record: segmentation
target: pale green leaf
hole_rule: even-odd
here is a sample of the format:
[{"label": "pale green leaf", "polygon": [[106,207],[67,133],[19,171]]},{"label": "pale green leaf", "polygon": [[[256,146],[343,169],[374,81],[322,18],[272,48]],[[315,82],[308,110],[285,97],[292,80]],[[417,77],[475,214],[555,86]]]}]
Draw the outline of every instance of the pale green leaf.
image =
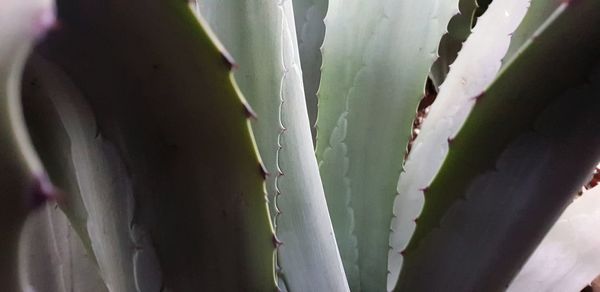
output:
[{"label": "pale green leaf", "polygon": [[20,87],[21,76],[26,57],[29,53],[34,42],[53,22],[54,18],[52,1],[46,0],[33,0],[29,1],[13,0],[7,0],[0,3],[0,168],[2,172],[0,176],[0,199],[2,203],[0,210],[0,235],[0,281],[5,291],[19,291],[19,286],[17,272],[17,246],[19,233],[29,210],[38,205],[52,195],[54,191],[47,178],[42,165],[34,150],[25,127],[21,104]]},{"label": "pale green leaf", "polygon": [[321,50],[325,33],[325,28],[324,19],[327,12],[328,0],[293,0],[294,11],[298,44],[300,56],[306,101],[311,129],[313,132],[313,137],[317,135],[314,127],[316,124],[318,105],[317,94],[319,87],[321,72],[322,59]]},{"label": "pale green leaf", "polygon": [[[49,204],[34,213],[28,218],[21,236],[19,250],[20,266],[19,266],[21,285],[25,291],[38,292],[61,292],[70,291],[105,292],[109,291],[100,275],[94,258],[88,254],[82,242],[64,214],[55,204]],[[123,290],[110,290],[114,292]]]},{"label": "pale green leaf", "polygon": [[469,35],[470,35],[475,16],[475,12],[478,6],[477,5],[476,0],[459,0],[459,9],[460,13],[454,16],[450,21],[448,25],[448,33],[443,36],[438,51],[439,56],[432,66],[430,74],[433,84],[438,88],[443,82],[450,69],[450,65],[454,62],[463,44]]},{"label": "pale green leaf", "polygon": [[243,2],[232,0],[199,1],[200,12],[204,15],[240,67],[235,72],[235,78],[257,117],[252,123],[260,154],[270,175],[267,179],[267,188],[276,235],[282,243],[278,248],[277,259],[280,288],[287,291],[348,291],[348,286],[336,244],[311,140],[310,126],[306,108],[291,1],[249,0]]},{"label": "pale green leaf", "polygon": [[[61,2],[59,13],[64,29],[54,32],[39,49],[40,53],[62,69],[79,89],[95,117],[100,139],[115,146],[101,146],[108,158],[99,162],[102,169],[123,179],[113,186],[121,191],[120,204],[126,202],[129,180],[135,203],[132,223],[111,230],[118,238],[127,227],[133,242],[147,240],[154,248],[162,273],[162,289],[169,291],[196,291],[203,290],[226,291],[275,291],[274,265],[273,260],[275,244],[264,191],[264,175],[245,113],[248,109],[231,77],[231,63],[204,25],[199,22],[185,2],[173,0],[150,0],[141,5],[137,2],[125,1],[68,0]],[[152,253],[142,248],[141,252],[134,252],[134,274],[138,277],[147,263],[152,261]],[[157,278],[136,278],[136,289],[143,290]],[[106,241],[92,243],[101,251],[124,243]],[[104,220],[88,225],[88,233],[91,229],[108,223]],[[90,153],[81,155],[93,161],[97,147]],[[95,219],[95,211],[87,206],[89,218]],[[116,222],[131,217],[125,211]],[[118,162],[111,153],[121,157],[124,168]],[[95,181],[83,183],[93,190]],[[119,251],[128,255],[131,250]]]},{"label": "pale green leaf", "polygon": [[63,71],[36,54],[30,59],[23,82],[24,108],[29,128],[33,136],[36,147],[40,153],[52,179],[65,193],[59,204],[85,239],[86,247],[94,262],[98,264],[102,277],[111,291],[138,291],[136,282],[144,282],[147,291],[159,291],[161,286],[160,268],[155,265],[145,264],[144,271],[159,276],[142,280],[137,279],[144,276],[135,273],[134,268],[140,255],[149,255],[155,257],[152,246],[146,238],[138,238],[133,229],[140,230],[133,223],[134,203],[131,182],[127,175],[125,167],[114,145],[99,134],[93,112],[81,93]]},{"label": "pale green leaf", "polygon": [[[356,291],[385,291],[388,274],[388,262],[390,227],[393,200],[418,103],[424,94],[425,83],[431,66],[437,56],[438,45],[451,17],[458,12],[458,0],[394,1],[337,1],[329,1],[328,13],[325,20],[326,30],[323,48],[323,65],[319,97],[317,152],[327,200],[342,257],[351,288]],[[391,268],[397,267],[395,254],[391,254]]]},{"label": "pale green leaf", "polygon": [[[600,2],[592,0],[564,3],[540,29],[534,42],[506,67],[494,82],[478,99],[473,110],[456,137],[451,140],[448,155],[432,183],[425,188],[425,205],[419,218],[415,233],[405,253],[405,263],[397,289],[401,291],[412,291],[444,289],[462,291],[499,291],[506,288],[519,269],[578,189],[582,186],[600,157],[600,137],[592,133],[600,133],[600,121],[597,114],[600,106],[597,90],[590,90],[590,80],[594,80],[592,71],[600,59]],[[499,2],[494,0],[487,13]],[[549,68],[548,60],[554,60]]]},{"label": "pale green leaf", "polygon": [[567,208],[552,228],[513,281],[507,291],[512,292],[537,291],[559,292],[568,291],[579,291],[591,282],[600,272],[600,238],[597,230],[600,225],[600,188],[595,188],[585,192],[571,204]]},{"label": "pale green leaf", "polygon": [[527,47],[527,45],[535,39],[535,33],[539,28],[565,0],[533,0],[527,14],[517,29],[512,35],[510,47],[503,61],[503,66],[510,62],[513,58],[518,57],[517,54],[519,50]]},{"label": "pale green leaf", "polygon": [[[449,142],[457,133],[480,94],[494,79],[500,68],[501,60],[509,46],[510,35],[516,28],[527,10],[530,0],[508,0],[494,2],[479,20],[465,43],[444,82],[440,87],[440,91],[421,127],[421,132],[415,140],[397,185],[398,195],[394,203],[394,212],[396,216],[392,224],[393,235],[391,241],[394,252],[399,256],[407,247],[416,227],[416,219],[420,214],[425,202],[424,192],[440,168],[448,152]],[[423,234],[416,234],[413,240],[418,241]],[[423,230],[433,227],[424,225]]]}]

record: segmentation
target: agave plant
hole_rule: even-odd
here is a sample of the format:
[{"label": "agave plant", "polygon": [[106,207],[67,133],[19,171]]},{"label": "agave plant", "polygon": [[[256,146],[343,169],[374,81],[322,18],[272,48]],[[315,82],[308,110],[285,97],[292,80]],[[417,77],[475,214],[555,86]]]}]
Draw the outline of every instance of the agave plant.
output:
[{"label": "agave plant", "polygon": [[600,5],[598,0],[418,0],[281,0],[197,0],[190,2],[170,0],[8,0],[0,3],[0,197],[4,202],[1,213],[0,280],[8,291],[426,291],[580,291],[600,273],[600,191],[596,167],[600,161]]}]

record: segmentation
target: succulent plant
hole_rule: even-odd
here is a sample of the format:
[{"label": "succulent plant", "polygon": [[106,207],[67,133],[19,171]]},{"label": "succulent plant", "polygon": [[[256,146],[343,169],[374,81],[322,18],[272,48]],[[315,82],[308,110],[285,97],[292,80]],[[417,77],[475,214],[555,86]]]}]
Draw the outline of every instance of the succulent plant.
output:
[{"label": "succulent plant", "polygon": [[4,209],[0,210],[0,279],[7,291],[89,291],[93,292],[212,291],[580,291],[600,273],[600,209],[597,167],[600,159],[600,2],[596,0],[444,0],[287,0],[278,1],[256,0],[120,0],[7,0],[0,3],[0,193]]}]

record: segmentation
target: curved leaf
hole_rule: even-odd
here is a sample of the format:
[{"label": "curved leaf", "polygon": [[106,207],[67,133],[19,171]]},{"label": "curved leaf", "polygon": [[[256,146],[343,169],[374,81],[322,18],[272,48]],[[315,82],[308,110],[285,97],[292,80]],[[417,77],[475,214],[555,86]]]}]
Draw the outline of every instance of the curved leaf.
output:
[{"label": "curved leaf", "polygon": [[591,282],[600,272],[600,238],[596,229],[600,224],[600,188],[595,188],[583,193],[582,197],[575,199],[563,213],[513,281],[507,291],[511,292],[528,291],[546,291],[550,292],[579,291]]},{"label": "curved leaf", "polygon": [[459,0],[459,9],[460,13],[452,17],[448,25],[448,33],[443,36],[438,51],[439,56],[432,66],[430,76],[435,86],[438,87],[443,83],[450,69],[450,65],[454,62],[463,44],[471,33],[471,29],[474,21],[477,5],[476,0]]},{"label": "curved leaf", "polygon": [[[347,276],[352,290],[385,291],[389,268],[397,270],[397,257],[389,252],[390,222],[392,218],[392,205],[395,192],[418,103],[423,96],[428,73],[435,58],[440,39],[445,32],[450,18],[458,12],[458,1],[429,0],[425,1],[337,1],[329,1],[328,13],[325,20],[326,30],[323,48],[323,65],[319,97],[318,134],[316,150],[320,165],[326,196]],[[391,255],[389,267],[387,255]]]},{"label": "curved leaf", "polygon": [[[97,126],[94,115],[80,92],[64,72],[38,55],[33,55],[30,59],[23,83],[24,107],[28,126],[32,134],[34,143],[40,153],[52,179],[66,193],[59,203],[85,240],[86,247],[93,260],[99,267],[102,277],[111,291],[135,291],[144,273],[135,273],[134,267],[140,255],[156,257],[147,238],[136,238],[132,224],[134,210],[132,188],[123,163],[114,145],[97,132]],[[161,286],[160,269],[157,265],[149,265],[153,260],[144,266],[144,272],[159,276],[143,280],[146,291],[159,291]]]},{"label": "curved leaf", "polygon": [[19,286],[17,272],[17,248],[19,233],[29,211],[54,195],[55,191],[46,176],[45,171],[34,150],[25,127],[21,105],[21,100],[19,87],[24,63],[33,43],[52,23],[54,18],[52,2],[48,0],[34,0],[30,1],[11,0],[2,2],[0,12],[0,168],[2,172],[0,176],[0,199],[2,203],[0,210],[0,233],[2,237],[0,241],[0,282],[6,291],[19,291]]},{"label": "curved leaf", "polygon": [[297,37],[299,50],[306,101],[311,129],[315,138],[317,129],[312,128],[316,125],[318,106],[317,94],[319,87],[321,72],[322,59],[321,48],[325,34],[325,28],[324,19],[327,12],[328,0],[293,0]]},{"label": "curved leaf", "polygon": [[242,91],[255,111],[257,117],[252,123],[260,154],[270,175],[266,180],[271,212],[277,237],[282,243],[278,248],[278,275],[281,289],[292,291],[340,291],[349,290],[328,213],[320,177],[314,153],[304,95],[291,1],[251,0],[242,1],[226,0],[200,1],[200,10],[207,18],[240,67],[234,75]]},{"label": "curved leaf", "polygon": [[[58,7],[64,29],[51,35],[39,52],[63,69],[81,91],[95,116],[100,136],[114,145],[125,166],[124,180],[130,180],[135,204],[135,208],[129,232],[134,239],[145,235],[155,250],[162,273],[163,289],[175,291],[196,291],[200,290],[237,291],[241,290],[270,291],[275,290],[273,257],[275,242],[269,219],[264,190],[264,172],[256,151],[245,112],[249,111],[231,78],[231,61],[213,40],[205,25],[199,23],[185,2],[173,0],[150,0],[141,5],[136,2],[92,1],[63,0]],[[135,258],[134,270],[141,268],[148,258]],[[101,241],[100,245],[111,245]]]},{"label": "curved leaf", "polygon": [[68,220],[58,206],[49,204],[29,217],[25,225],[21,238],[19,250],[20,264],[20,278],[25,291],[63,292],[71,291],[108,292],[108,290],[99,274],[94,258],[87,254],[82,242],[70,225]]},{"label": "curved leaf", "polygon": [[506,55],[503,61],[503,65],[508,64],[513,58],[517,57],[518,51],[522,48],[526,48],[529,42],[534,41],[534,34],[539,28],[565,0],[545,0],[543,1],[531,1],[531,5],[528,12],[519,26],[512,36],[510,46]]},{"label": "curved leaf", "polygon": [[[423,212],[419,218],[415,234],[406,252],[406,263],[401,276],[399,289],[410,291],[440,289],[476,291],[498,291],[505,288],[529,255],[587,177],[600,157],[599,131],[597,90],[590,95],[588,89],[593,67],[600,57],[600,3],[596,1],[577,1],[563,4],[538,32],[536,40],[502,71],[498,78],[477,101],[471,114],[456,137],[451,141],[448,155],[441,169],[430,186],[424,190],[426,199]],[[457,262],[461,263],[461,269],[454,268]],[[548,68],[548,60],[553,60],[552,67]]]},{"label": "curved leaf", "polygon": [[[415,220],[427,203],[424,193],[441,166],[448,151],[449,140],[456,134],[475,102],[476,98],[494,79],[500,67],[500,62],[508,47],[510,40],[510,35],[516,28],[528,8],[528,0],[508,0],[494,2],[480,19],[464,45],[440,89],[439,93],[420,129],[420,133],[415,140],[397,185],[398,195],[394,203],[394,213],[396,217],[392,224],[393,235],[390,242],[394,252],[400,257],[404,253],[410,241],[418,241],[437,224],[437,221],[429,222],[419,218],[419,225]],[[431,198],[437,200],[437,196]]]}]

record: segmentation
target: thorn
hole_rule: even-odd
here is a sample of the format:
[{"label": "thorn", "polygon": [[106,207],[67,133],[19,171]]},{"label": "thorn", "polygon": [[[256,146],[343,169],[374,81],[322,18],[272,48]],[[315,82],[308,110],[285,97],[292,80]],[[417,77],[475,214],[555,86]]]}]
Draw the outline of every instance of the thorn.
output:
[{"label": "thorn", "polygon": [[454,138],[448,137],[447,140],[448,145],[451,146],[453,144]]},{"label": "thorn", "polygon": [[472,98],[474,100],[475,100],[476,103],[480,101],[485,96],[485,92],[486,91],[482,92],[478,95]]},{"label": "thorn", "polygon": [[418,224],[419,220],[419,218],[416,218],[412,221],[414,221],[414,223]]},{"label": "thorn", "polygon": [[257,115],[254,111],[248,104],[244,103],[243,104],[244,113],[246,117],[247,118],[255,120],[257,119]]},{"label": "thorn", "polygon": [[37,176],[33,184],[28,200],[28,207],[35,209],[43,205],[46,201],[57,200],[59,196],[59,192],[50,181],[46,174],[42,174]]},{"label": "thorn", "polygon": [[276,175],[280,176],[284,176],[285,174],[280,170],[278,170],[278,174]]},{"label": "thorn", "polygon": [[274,245],[275,248],[279,248],[282,244],[283,246],[283,242],[278,239],[276,235],[273,235],[272,237],[272,241]]},{"label": "thorn", "polygon": [[268,171],[267,171],[262,163],[259,163],[259,170],[261,175],[264,180],[266,180],[269,175],[270,175]]},{"label": "thorn", "polygon": [[230,69],[228,70],[234,70],[238,68],[238,66],[237,64],[229,53],[225,51],[222,51],[221,54],[222,61],[223,61],[225,65]]},{"label": "thorn", "polygon": [[581,1],[575,0],[564,0],[561,2],[567,6],[574,5],[572,4],[576,4]]},{"label": "thorn", "polygon": [[400,255],[404,257],[406,254],[406,250],[401,250],[403,251],[399,252]]},{"label": "thorn", "polygon": [[424,194],[430,190],[430,186],[425,187],[418,190],[424,193]]},{"label": "thorn", "polygon": [[42,37],[46,32],[54,28],[56,24],[56,16],[53,9],[42,9],[39,13],[35,19],[35,23],[33,27],[33,31],[34,35],[38,37]]}]

